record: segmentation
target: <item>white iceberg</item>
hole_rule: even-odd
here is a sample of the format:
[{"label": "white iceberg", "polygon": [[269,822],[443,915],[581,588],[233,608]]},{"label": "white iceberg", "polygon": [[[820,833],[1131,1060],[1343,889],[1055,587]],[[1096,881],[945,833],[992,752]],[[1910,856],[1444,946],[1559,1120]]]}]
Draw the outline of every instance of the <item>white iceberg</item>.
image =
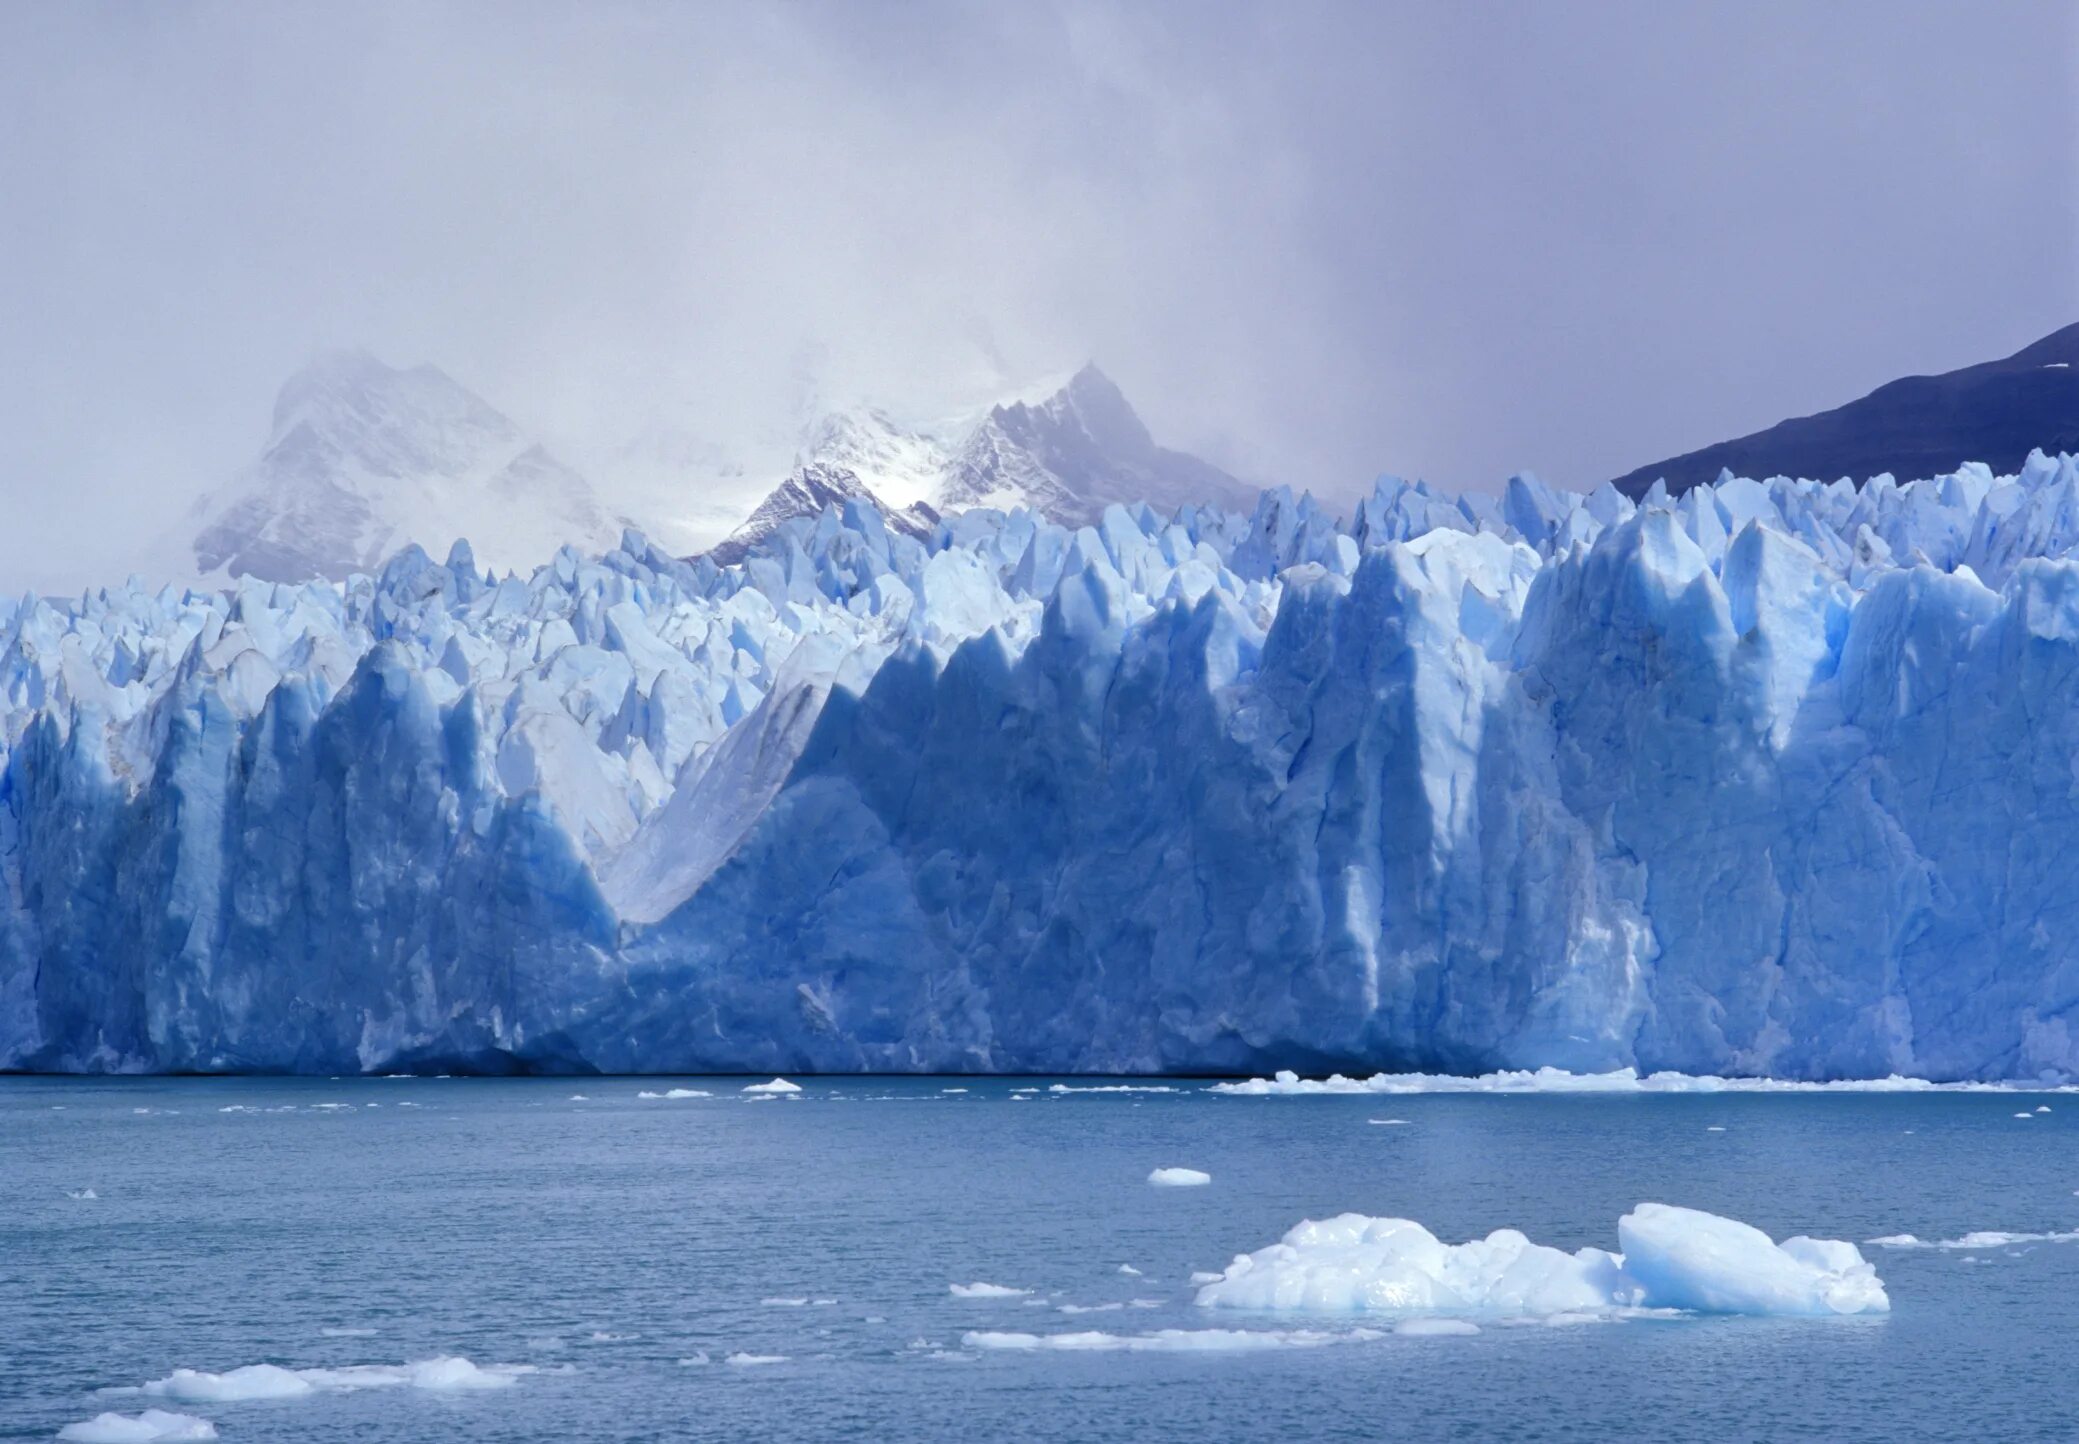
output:
[{"label": "white iceberg", "polygon": [[1645,1202],[1618,1222],[1620,1254],[1586,1247],[1569,1254],[1506,1228],[1465,1244],[1447,1245],[1413,1220],[1349,1214],[1296,1226],[1277,1244],[1236,1258],[1220,1278],[1201,1287],[1195,1301],[1202,1307],[1336,1314],[1518,1318],[1668,1309],[1782,1316],[1820,1316],[1886,1312],[1890,1304],[1874,1269],[1851,1243],[1796,1237],[1779,1245],[1750,1225],[1695,1210]]},{"label": "white iceberg", "polygon": [[763,1095],[778,1095],[797,1094],[802,1091],[801,1087],[783,1078],[776,1077],[767,1083],[748,1085],[741,1090],[746,1094]]},{"label": "white iceberg", "polygon": [[58,1431],[57,1438],[70,1444],[177,1444],[181,1441],[213,1441],[219,1437],[213,1425],[207,1420],[185,1414],[148,1408],[135,1417],[107,1411],[90,1420],[66,1425]]},{"label": "white iceberg", "polygon": [[229,1402],[303,1397],[319,1391],[406,1387],[435,1392],[474,1391],[509,1388],[520,1375],[533,1371],[530,1366],[497,1364],[481,1368],[462,1356],[442,1356],[399,1365],[358,1365],[294,1370],[271,1364],[248,1365],[218,1373],[182,1368],[142,1386],[142,1393],[187,1402]]},{"label": "white iceberg", "polygon": [[952,1297],[963,1299],[997,1299],[1019,1297],[1029,1294],[1031,1290],[978,1281],[966,1284],[953,1284],[948,1287]]},{"label": "white iceberg", "polygon": [[1158,1167],[1149,1174],[1146,1181],[1151,1185],[1165,1187],[1187,1187],[1208,1185],[1211,1181],[1211,1175],[1203,1171],[1181,1167]]}]

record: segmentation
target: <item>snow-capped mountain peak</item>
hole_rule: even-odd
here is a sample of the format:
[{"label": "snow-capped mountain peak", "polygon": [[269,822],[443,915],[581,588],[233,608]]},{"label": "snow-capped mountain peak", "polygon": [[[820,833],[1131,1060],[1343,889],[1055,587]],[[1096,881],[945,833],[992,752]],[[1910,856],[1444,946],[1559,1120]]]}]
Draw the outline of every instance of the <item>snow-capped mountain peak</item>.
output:
[{"label": "snow-capped mountain peak", "polygon": [[[1148,503],[1165,513],[1187,503],[1253,506],[1255,491],[1207,462],[1160,447],[1118,387],[1094,365],[1086,365],[1064,383],[995,405],[979,415],[943,426],[906,427],[880,407],[865,405],[827,414],[808,428],[797,456],[797,469],[712,556],[719,562],[736,561],[791,517],[814,514],[852,494],[874,500],[897,525],[915,525],[941,514],[980,508],[1008,511],[1021,507],[1066,525],[1092,524],[1110,503]],[[850,478],[842,487],[831,481],[827,493],[812,480],[817,470]]]},{"label": "snow-capped mountain peak", "polygon": [[256,465],[231,488],[203,500],[193,551],[199,569],[287,582],[367,571],[408,541],[441,555],[458,536],[470,539],[478,556],[498,567],[524,567],[543,561],[566,541],[584,548],[610,545],[616,529],[584,480],[498,410],[433,365],[396,369],[361,350],[323,354],[284,383],[275,403],[271,433]]}]

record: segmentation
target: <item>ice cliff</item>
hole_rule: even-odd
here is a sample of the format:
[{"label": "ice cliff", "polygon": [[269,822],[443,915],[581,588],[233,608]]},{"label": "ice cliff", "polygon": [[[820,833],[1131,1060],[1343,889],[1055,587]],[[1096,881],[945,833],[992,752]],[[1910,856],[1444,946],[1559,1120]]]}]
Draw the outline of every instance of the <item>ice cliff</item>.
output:
[{"label": "ice cliff", "polygon": [[1631,1068],[1787,1076],[2079,1076],[2079,882],[2079,481],[2074,459],[2037,456],[2012,478],[1973,468],[1907,485],[1735,480],[1635,505],[1607,487],[1584,498],[1518,477],[1501,498],[1452,499],[1387,480],[1344,523],[1308,499],[1268,492],[1252,514],[1109,508],[1091,528],[972,510],[910,537],[856,498],[779,527],[737,566],[675,561],[631,532],[615,550],[494,579],[460,546],[443,565],[409,548],[371,577],[204,592],[129,586],[72,599],[0,599],[0,1067],[21,1069],[1104,1070]]}]

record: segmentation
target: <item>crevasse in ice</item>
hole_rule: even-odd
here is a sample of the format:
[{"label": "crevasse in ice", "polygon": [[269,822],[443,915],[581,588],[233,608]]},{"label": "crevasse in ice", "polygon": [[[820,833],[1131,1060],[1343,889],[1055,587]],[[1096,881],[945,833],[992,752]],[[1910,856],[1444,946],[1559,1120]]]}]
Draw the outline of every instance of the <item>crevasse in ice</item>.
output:
[{"label": "crevasse in ice", "polygon": [[1520,477],[1496,500],[1383,481],[1347,522],[1281,489],[1248,514],[1115,508],[1073,532],[1021,512],[957,514],[923,540],[894,532],[861,500],[789,523],[732,568],[668,558],[635,534],[596,560],[565,550],[530,576],[486,577],[463,547],[440,565],[413,548],[350,582],[0,599],[0,1068],[273,1069],[1328,1071],[1524,1069],[1960,1079],[2079,1074],[2079,882],[2079,484],[2074,459],[2037,456],[2012,478],[1973,468],[1904,485],[1725,480],[1672,501],[1564,493]]}]

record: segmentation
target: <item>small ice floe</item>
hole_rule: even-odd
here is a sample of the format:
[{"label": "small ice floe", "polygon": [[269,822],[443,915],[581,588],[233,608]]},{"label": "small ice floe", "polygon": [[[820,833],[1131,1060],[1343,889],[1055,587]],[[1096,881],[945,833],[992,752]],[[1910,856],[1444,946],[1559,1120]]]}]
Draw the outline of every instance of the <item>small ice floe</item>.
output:
[{"label": "small ice floe", "polygon": [[1121,1263],[1116,1270],[1119,1274],[1132,1277],[1142,1277],[1142,1271],[1129,1264]]},{"label": "small ice floe", "polygon": [[1993,1249],[2025,1243],[2063,1243],[2079,1241],[2079,1231],[2021,1232],[1993,1230],[1982,1230],[1967,1233],[1957,1238],[1934,1240],[1922,1240],[1911,1234],[1895,1234],[1871,1239],[1866,1242],[1873,1246],[1894,1249],[1925,1249],[1955,1251]]},{"label": "small ice floe", "polygon": [[90,1186],[80,1189],[67,1191],[67,1198],[77,1201],[93,1201],[98,1200],[98,1195],[94,1188]]},{"label": "small ice floe", "polygon": [[741,1091],[747,1094],[760,1095],[778,1095],[799,1094],[802,1090],[800,1086],[785,1079],[777,1077],[766,1083],[747,1085]]},{"label": "small ice floe", "polygon": [[1057,1083],[1049,1086],[1047,1092],[1058,1095],[1075,1094],[1172,1094],[1182,1092],[1180,1088],[1164,1085],[1134,1085],[1130,1084],[1077,1086]]},{"label": "small ice floe", "polygon": [[1400,1118],[1375,1118],[1366,1120],[1373,1126],[1404,1126],[1408,1125],[1408,1120]]},{"label": "small ice floe", "polygon": [[2013,1118],[2028,1121],[2032,1121],[2035,1115],[2027,1111],[2023,1111],[2014,1113]]},{"label": "small ice floe", "polygon": [[747,1367],[782,1364],[790,1361],[789,1356],[770,1354],[760,1354],[745,1352],[733,1352],[726,1357],[725,1363],[732,1366]]},{"label": "small ice floe", "polygon": [[1211,1181],[1211,1175],[1203,1171],[1180,1167],[1158,1167],[1149,1174],[1146,1181],[1151,1185],[1165,1187],[1187,1187],[1208,1185]]},{"label": "small ice floe", "polygon": [[587,1095],[579,1093],[570,1095],[568,1101],[590,1101]]},{"label": "small ice floe", "polygon": [[66,1425],[58,1431],[57,1438],[70,1444],[172,1444],[176,1441],[213,1441],[219,1438],[214,1426],[207,1420],[184,1414],[154,1409],[148,1409],[134,1416],[111,1412],[101,1414],[90,1420]]},{"label": "small ice floe", "polygon": [[2052,1111],[2048,1105],[2038,1105],[2034,1111],[2039,1114],[2045,1114]]},{"label": "small ice floe", "polygon": [[806,1307],[810,1300],[806,1297],[767,1297],[760,1300],[761,1306],[770,1307]]},{"label": "small ice floe", "polygon": [[1484,1239],[1448,1246],[1413,1220],[1349,1215],[1296,1225],[1279,1243],[1235,1259],[1219,1280],[1201,1286],[1195,1300],[1202,1307],[1339,1314],[1519,1318],[1578,1314],[1599,1318],[1643,1309],[1791,1317],[1888,1312],[1889,1301],[1875,1271],[1851,1242],[1796,1237],[1778,1244],[1750,1225],[1695,1210],[1645,1202],[1618,1222],[1619,1253],[1586,1247],[1572,1253],[1533,1243],[1517,1230],[1497,1230]]},{"label": "small ice floe", "polygon": [[444,1356],[398,1365],[362,1365],[294,1370],[271,1364],[246,1365],[219,1374],[183,1368],[141,1387],[144,1394],[187,1402],[234,1402],[247,1400],[299,1398],[323,1391],[402,1387],[436,1392],[477,1391],[510,1387],[521,1374],[533,1372],[528,1366],[499,1364],[481,1368],[462,1356]]},{"label": "small ice floe", "polygon": [[1139,1334],[1118,1334],[1093,1331],[1045,1335],[1003,1331],[972,1331],[963,1335],[962,1344],[971,1349],[1030,1352],[1248,1352],[1374,1341],[1387,1336],[1381,1331],[1364,1328],[1341,1331],[1290,1330],[1169,1329]]},{"label": "small ice floe", "polygon": [[1399,1095],[1437,1093],[1854,1093],[2009,1092],[2007,1085],[1994,1083],[1938,1083],[1895,1075],[1880,1079],[1813,1081],[1698,1075],[1662,1072],[1642,1076],[1630,1067],[1591,1075],[1549,1067],[1532,1070],[1507,1070],[1474,1077],[1420,1073],[1382,1074],[1359,1080],[1336,1074],[1324,1079],[1306,1079],[1287,1069],[1269,1077],[1211,1084],[1205,1091],[1219,1095],[1249,1097],[1308,1097],[1377,1094]]},{"label": "small ice floe", "polygon": [[1078,1315],[1090,1313],[1119,1312],[1126,1307],[1121,1301],[1094,1305],[1080,1305],[1069,1303],[1057,1305],[1055,1310],[1066,1315]]},{"label": "small ice floe", "polygon": [[955,1087],[951,1088],[943,1088],[939,1091],[943,1094],[952,1095],[967,1094],[970,1090],[964,1087]]},{"label": "small ice floe", "polygon": [[949,1285],[949,1292],[952,1297],[963,1299],[998,1299],[1022,1297],[1031,1293],[1030,1289],[1016,1288],[980,1281],[974,1283]]},{"label": "small ice floe", "polygon": [[1477,1334],[1481,1331],[1476,1324],[1462,1319],[1435,1317],[1418,1317],[1403,1320],[1394,1326],[1395,1335],[1420,1337],[1439,1336],[1457,1336]]},{"label": "small ice floe", "polygon": [[325,1327],[320,1330],[321,1336],[329,1338],[353,1338],[372,1337],[378,1334],[378,1330],[372,1327],[353,1326],[349,1327]]},{"label": "small ice floe", "polygon": [[653,1100],[665,1099],[669,1100],[713,1097],[711,1093],[706,1091],[682,1088],[673,1088],[665,1091],[639,1091],[637,1095],[638,1099]]},{"label": "small ice floe", "polygon": [[635,1341],[641,1338],[639,1334],[608,1331],[594,1331],[590,1336],[590,1341],[594,1343],[614,1343]]}]

